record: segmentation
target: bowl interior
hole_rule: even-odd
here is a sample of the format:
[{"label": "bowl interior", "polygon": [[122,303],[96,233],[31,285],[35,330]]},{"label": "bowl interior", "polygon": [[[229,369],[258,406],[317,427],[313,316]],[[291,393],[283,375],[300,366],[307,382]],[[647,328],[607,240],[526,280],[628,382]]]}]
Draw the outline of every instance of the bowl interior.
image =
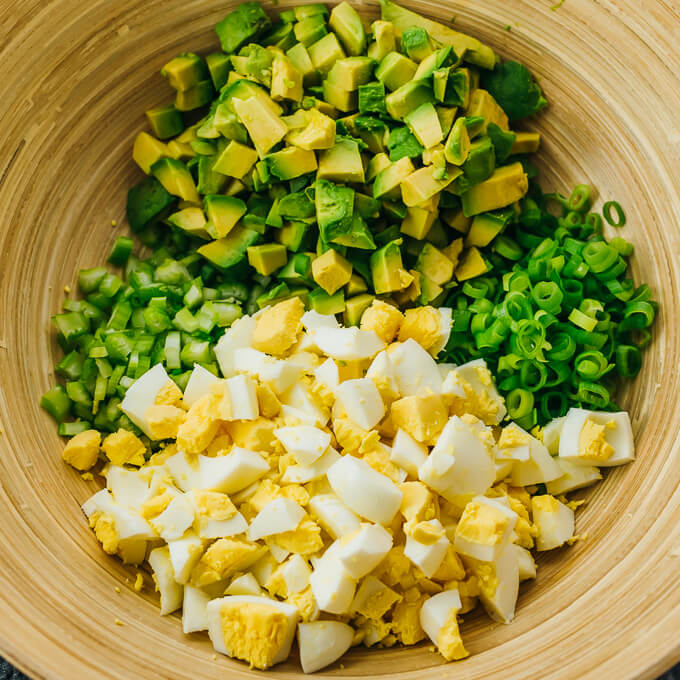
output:
[{"label": "bowl interior", "polygon": [[[155,594],[133,592],[134,571],[102,553],[78,506],[99,487],[99,480],[87,483],[60,461],[61,444],[52,421],[37,406],[40,395],[55,382],[52,367],[58,351],[49,323],[79,268],[103,263],[116,236],[125,232],[125,191],[142,177],[130,157],[133,136],[145,127],[144,110],[172,99],[170,90],[157,71],[170,58],[182,50],[207,51],[218,46],[213,27],[236,3],[201,0],[37,1],[33,3],[0,3],[0,79],[6,92],[0,103],[0,311],[0,502],[4,506],[0,558],[0,651],[38,678],[210,678],[251,676],[246,666],[214,655],[206,635],[183,636],[177,617],[159,618]],[[407,1],[410,8],[469,31],[508,57],[523,61],[538,77],[551,106],[526,126],[545,135],[539,161],[544,187],[564,191],[583,180],[597,187],[603,200],[619,199],[629,219],[621,234],[634,242],[633,275],[653,287],[662,309],[641,376],[623,391],[620,401],[632,413],[639,460],[607,474],[604,482],[583,495],[588,501],[577,517],[577,532],[585,538],[572,547],[539,557],[538,580],[522,585],[516,621],[509,627],[491,623],[481,614],[467,615],[462,631],[472,657],[460,664],[444,666],[426,643],[408,650],[355,650],[325,674],[352,677],[488,677],[497,672],[506,677],[651,677],[679,658],[680,566],[678,415],[678,274],[680,131],[678,127],[680,52],[669,48],[679,20],[666,2],[571,0],[552,12],[549,2],[487,0],[483,3]],[[294,659],[272,671],[273,677],[299,677],[299,667]],[[359,3],[365,17],[377,17],[376,2]],[[274,11],[296,4],[282,0]]]}]

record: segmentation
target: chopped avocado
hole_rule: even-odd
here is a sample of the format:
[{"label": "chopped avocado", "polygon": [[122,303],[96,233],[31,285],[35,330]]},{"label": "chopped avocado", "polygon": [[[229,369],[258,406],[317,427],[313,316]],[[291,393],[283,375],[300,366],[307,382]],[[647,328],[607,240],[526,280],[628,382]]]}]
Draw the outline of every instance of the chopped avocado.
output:
[{"label": "chopped avocado", "polygon": [[376,296],[365,293],[363,294],[357,295],[346,300],[343,321],[345,326],[358,326],[362,316],[365,311],[372,303]]},{"label": "chopped avocado", "polygon": [[245,214],[247,210],[245,202],[238,198],[222,195],[209,195],[204,198],[205,211],[209,222],[214,230],[214,238],[223,238],[231,231]]},{"label": "chopped avocado", "polygon": [[338,237],[349,232],[352,222],[354,206],[354,190],[348,187],[338,186],[327,180],[319,179],[315,185],[316,216],[321,235],[327,243]]},{"label": "chopped avocado", "polygon": [[514,215],[513,209],[506,209],[496,212],[479,214],[474,217],[465,240],[465,245],[483,247],[487,246],[497,235],[503,231]]},{"label": "chopped avocado", "polygon": [[510,153],[511,155],[533,153],[539,150],[541,139],[540,133],[536,132],[516,132],[514,141]]},{"label": "chopped avocado", "polygon": [[463,174],[468,183],[468,186],[472,186],[489,178],[492,174],[495,168],[496,161],[495,156],[494,147],[489,137],[485,136],[471,142],[468,157],[462,165]]},{"label": "chopped avocado", "polygon": [[195,203],[199,203],[200,199],[192,176],[185,164],[178,160],[167,158],[162,158],[154,163],[150,169],[151,174],[159,181],[170,194],[177,196],[183,200]]},{"label": "chopped avocado", "polygon": [[221,192],[227,181],[227,176],[214,170],[215,156],[199,156],[197,165],[198,173],[198,180],[197,189],[199,193],[204,195],[211,194],[217,194]]},{"label": "chopped avocado", "polygon": [[366,35],[364,27],[360,17],[354,8],[348,2],[344,1],[335,6],[331,12],[329,20],[329,25],[331,29],[339,38],[348,54],[355,56],[360,55],[366,50]]},{"label": "chopped avocado", "polygon": [[368,287],[364,278],[357,273],[353,272],[349,281],[346,285],[345,289],[346,295],[350,296],[354,296],[367,291]]},{"label": "chopped avocado", "polygon": [[412,173],[401,182],[402,201],[408,206],[415,206],[422,203],[440,191],[453,181],[457,176],[461,174],[461,170],[453,166],[447,169],[443,179],[438,179],[438,167],[431,165],[422,168]]},{"label": "chopped avocado", "polygon": [[258,232],[237,225],[226,237],[215,240],[200,247],[197,252],[219,269],[227,269],[241,262],[245,259],[248,247],[255,245],[261,237]]},{"label": "chopped avocado", "polygon": [[280,118],[267,109],[262,107],[256,97],[250,97],[244,100],[236,98],[233,101],[234,108],[240,120],[246,128],[260,156],[264,155],[287,134],[288,128]]},{"label": "chopped avocado", "polygon": [[298,21],[314,16],[324,15],[324,17],[328,15],[328,8],[322,3],[309,3],[311,4],[297,6],[293,8],[294,17]]},{"label": "chopped avocado", "polygon": [[167,218],[167,222],[176,227],[181,229],[191,235],[206,240],[212,239],[206,229],[206,218],[202,209],[196,206],[192,206],[181,210],[171,215]]},{"label": "chopped avocado", "polygon": [[467,61],[487,69],[493,69],[496,65],[496,56],[491,48],[483,44],[477,39],[454,30],[437,22],[427,19],[416,13],[401,7],[390,0],[380,0],[382,19],[393,23],[397,33],[402,33],[410,27],[418,26],[424,28],[428,33],[430,37],[443,45],[450,45],[454,50],[456,54],[461,56]]},{"label": "chopped avocado", "polygon": [[444,152],[446,161],[455,165],[460,166],[467,160],[470,150],[471,145],[470,140],[465,123],[465,118],[461,117],[456,120],[452,127],[444,148]]},{"label": "chopped avocado", "polygon": [[336,108],[341,111],[346,112],[356,109],[357,105],[357,92],[346,90],[335,85],[328,80],[324,80],[322,85],[323,91],[323,95],[327,102]]},{"label": "chopped avocado", "polygon": [[503,130],[509,130],[508,117],[489,92],[482,89],[477,89],[472,92],[469,105],[467,111],[467,115],[471,117],[480,117],[484,118],[484,123],[482,127],[482,133],[486,133],[486,130],[489,123],[495,123]]},{"label": "chopped avocado", "polygon": [[308,47],[308,51],[313,64],[315,68],[323,73],[328,73],[337,60],[345,58],[345,54],[338,40],[337,36],[333,33],[329,33]]},{"label": "chopped avocado", "polygon": [[180,143],[175,140],[171,140],[167,145],[167,155],[178,160],[184,161],[189,160],[197,155],[192,148],[190,144],[186,144]]},{"label": "chopped avocado", "polygon": [[313,108],[306,111],[300,110],[295,114],[302,113],[305,121],[302,127],[291,129],[286,136],[286,140],[291,144],[307,150],[328,149],[332,147],[335,141],[336,129],[335,121],[322,113],[317,108]]},{"label": "chopped avocado", "polygon": [[297,285],[301,284],[310,286],[314,286],[314,282],[311,270],[312,259],[310,255],[305,253],[296,253],[290,258],[286,264],[276,276],[289,285]]},{"label": "chopped avocado", "polygon": [[455,54],[450,47],[445,47],[435,51],[423,60],[419,65],[413,79],[428,79],[433,76],[434,72],[439,69],[453,64],[455,58]]},{"label": "chopped avocado", "polygon": [[465,121],[466,126],[470,139],[474,138],[483,132],[484,128],[485,122],[484,118],[480,116],[466,116]]},{"label": "chopped avocado", "polygon": [[385,85],[385,87],[391,91],[395,91],[405,84],[412,80],[417,68],[417,64],[400,53],[394,51],[387,54],[382,60],[375,71],[375,77]]},{"label": "chopped avocado", "polygon": [[469,70],[464,68],[455,69],[450,67],[447,67],[438,69],[433,72],[433,90],[436,100],[448,106],[460,106],[464,108],[468,107],[470,92],[470,87]]},{"label": "chopped avocado", "polygon": [[241,49],[238,56],[232,55],[231,60],[234,70],[241,75],[252,78],[269,88],[271,86],[272,74],[272,65],[274,57],[273,52],[255,43],[251,43]]},{"label": "chopped avocado", "polygon": [[313,244],[314,233],[310,224],[302,222],[291,222],[277,231],[274,238],[280,243],[286,246],[286,248],[292,252],[298,252],[306,249]]},{"label": "chopped avocado", "polygon": [[511,121],[519,119],[536,113],[546,106],[547,102],[543,96],[540,87],[533,80],[530,72],[526,67],[514,61],[507,61],[497,64],[493,72],[484,74],[482,86],[486,88],[495,99]]},{"label": "chopped avocado", "polygon": [[388,135],[388,127],[382,120],[371,116],[359,115],[355,120],[356,133],[372,153],[382,153],[385,149],[385,145]]},{"label": "chopped avocado", "polygon": [[358,214],[354,214],[351,225],[348,232],[335,237],[331,242],[339,245],[366,250],[376,250],[376,245],[371,233],[362,217]]},{"label": "chopped avocado", "polygon": [[467,233],[471,223],[472,217],[466,217],[461,209],[452,209],[450,210],[446,210],[441,213],[441,216],[444,222],[450,227],[461,233]]},{"label": "chopped avocado", "polygon": [[458,265],[455,270],[455,277],[460,281],[468,280],[486,273],[490,269],[477,247],[473,246],[466,250],[463,254]]},{"label": "chopped avocado", "polygon": [[371,255],[370,264],[373,286],[378,295],[406,289],[412,282],[414,277],[403,268],[400,246],[403,239],[397,239],[389,242]]},{"label": "chopped avocado", "polygon": [[309,292],[308,299],[310,308],[320,314],[327,315],[343,313],[345,307],[345,295],[344,291],[340,290],[330,296],[323,288],[318,287]]},{"label": "chopped avocado", "polygon": [[291,296],[291,292],[288,286],[285,282],[282,282],[257,297],[256,302],[258,309],[262,309],[265,307],[272,305],[290,298]]},{"label": "chopped avocado", "polygon": [[436,219],[427,234],[426,239],[428,242],[441,249],[445,248],[447,246],[449,239],[449,234],[448,229],[446,229],[440,219]]},{"label": "chopped avocado", "polygon": [[303,94],[303,75],[294,65],[291,60],[283,56],[277,56],[273,61],[272,69],[271,90],[271,96],[273,100],[287,99],[298,102],[301,101]]},{"label": "chopped avocado", "polygon": [[437,104],[436,109],[442,131],[443,137],[446,138],[451,130],[457,111],[457,107],[445,107]]},{"label": "chopped avocado", "polygon": [[217,150],[217,145],[214,143],[207,140],[201,139],[197,139],[190,142],[190,146],[196,155],[201,155],[212,156],[216,154]]},{"label": "chopped avocado", "polygon": [[380,171],[391,165],[389,157],[384,153],[377,154],[369,161],[366,172],[366,180],[370,181],[374,179]]},{"label": "chopped avocado", "polygon": [[405,235],[421,240],[427,235],[436,217],[436,213],[416,206],[407,208],[407,213],[401,224],[400,231]]},{"label": "chopped avocado", "polygon": [[229,72],[231,69],[231,62],[229,56],[220,52],[207,54],[206,62],[215,91],[220,91],[227,81]]},{"label": "chopped avocado", "polygon": [[192,53],[182,53],[163,66],[161,70],[161,75],[167,78],[169,83],[172,88],[178,91],[185,91],[190,90],[210,77],[208,68],[205,62],[199,55]]},{"label": "chopped avocado", "polygon": [[352,264],[335,250],[331,248],[315,259],[312,263],[312,269],[313,277],[317,284],[330,295],[332,295],[348,283],[351,277],[352,271]]},{"label": "chopped avocado", "polygon": [[178,135],[184,130],[184,123],[181,113],[173,106],[162,106],[146,110],[146,116],[154,134],[159,139],[167,139]]},{"label": "chopped avocado", "polygon": [[127,218],[133,232],[138,232],[151,223],[154,219],[161,219],[164,214],[176,200],[155,177],[148,177],[128,191],[126,209]]},{"label": "chopped avocado", "polygon": [[370,27],[374,42],[369,45],[367,52],[368,56],[379,62],[390,52],[396,51],[397,47],[394,27],[390,22],[379,20],[375,20]]},{"label": "chopped avocado", "polygon": [[216,25],[216,32],[221,44],[222,50],[228,54],[232,54],[245,44],[252,41],[270,27],[271,22],[259,2],[252,1],[241,4]]},{"label": "chopped avocado", "polygon": [[416,26],[412,26],[405,29],[401,36],[401,49],[407,54],[409,58],[419,63],[428,56],[433,53],[433,48],[427,32],[424,28]]},{"label": "chopped avocado", "polygon": [[236,141],[231,140],[217,159],[214,164],[213,169],[221,174],[240,179],[247,175],[259,158],[255,150]]},{"label": "chopped avocado", "polygon": [[373,220],[379,218],[381,202],[364,194],[356,192],[355,195],[355,211],[365,220]]},{"label": "chopped avocado", "polygon": [[457,266],[459,259],[463,249],[463,238],[461,237],[454,240],[447,246],[442,249],[442,251],[454,264],[454,271]]},{"label": "chopped avocado", "polygon": [[411,161],[408,157],[403,157],[382,170],[376,175],[373,186],[373,197],[377,199],[390,196],[393,194],[398,194],[398,188],[403,181],[415,171],[414,167]]},{"label": "chopped avocado", "polygon": [[218,107],[223,104],[227,111],[237,114],[237,112],[234,104],[236,100],[246,100],[252,97],[258,100],[261,107],[277,117],[281,115],[283,111],[281,105],[273,101],[268,92],[260,85],[250,80],[245,79],[233,73],[229,75],[235,75],[237,79],[226,87],[221,93],[218,99]]},{"label": "chopped avocado", "polygon": [[361,113],[371,113],[386,114],[385,97],[385,85],[381,82],[373,82],[362,85],[358,88],[358,108]]},{"label": "chopped avocado", "polygon": [[461,197],[464,214],[468,217],[484,212],[488,212],[511,204],[523,197],[528,189],[528,178],[521,163],[518,162],[496,169],[490,178],[468,189]]},{"label": "chopped avocado", "polygon": [[395,220],[402,220],[406,217],[408,209],[401,201],[383,201],[382,206],[384,211],[387,216]]},{"label": "chopped avocado", "polygon": [[387,140],[387,147],[389,151],[389,160],[395,162],[404,157],[413,158],[417,158],[424,152],[423,147],[417,139],[406,126],[400,126],[392,129]]},{"label": "chopped avocado", "polygon": [[496,161],[499,164],[506,160],[510,154],[515,140],[516,134],[511,131],[504,131],[499,126],[494,123],[489,123],[487,127],[487,134],[493,145],[495,153]]},{"label": "chopped avocado", "polygon": [[421,274],[440,286],[442,286],[450,281],[453,277],[454,263],[440,250],[427,241],[422,247],[417,259],[415,267]]},{"label": "chopped avocado", "polygon": [[286,22],[276,22],[272,27],[260,40],[262,45],[266,47],[273,46],[282,50],[286,50],[293,46],[297,41],[295,37],[293,24]]},{"label": "chopped avocado", "polygon": [[338,60],[333,65],[329,72],[327,77],[329,82],[345,90],[355,90],[369,82],[372,77],[373,68],[375,63],[370,57],[362,56],[353,56]]},{"label": "chopped avocado", "polygon": [[286,51],[286,55],[297,70],[302,74],[304,85],[309,86],[316,84],[318,80],[318,74],[312,62],[307,49],[302,43],[298,43]]},{"label": "chopped avocado", "polygon": [[307,47],[315,43],[328,33],[325,16],[321,15],[316,15],[308,17],[297,22],[294,26],[294,33],[295,37],[302,46]]},{"label": "chopped avocado", "polygon": [[443,135],[436,109],[432,103],[426,102],[405,116],[404,121],[422,146],[426,149],[430,148],[442,141]]},{"label": "chopped avocado", "polygon": [[440,296],[443,291],[442,287],[427,276],[421,274],[419,284],[420,282],[420,293],[418,297],[418,302],[422,305],[429,305]]},{"label": "chopped avocado", "polygon": [[168,147],[162,142],[145,132],[140,132],[135,139],[133,147],[133,159],[137,164],[146,174],[150,174],[150,168],[155,162],[168,155]]},{"label": "chopped avocado", "polygon": [[286,195],[279,199],[278,210],[282,218],[295,221],[300,221],[313,218],[315,214],[315,203],[309,199],[305,192],[295,192]]},{"label": "chopped avocado", "polygon": [[184,91],[178,90],[176,94],[175,104],[175,108],[180,111],[192,111],[208,104],[212,99],[214,92],[211,79],[200,82],[192,88]]},{"label": "chopped avocado", "polygon": [[260,245],[247,247],[248,262],[258,273],[264,276],[268,276],[285,265],[287,261],[287,249],[283,245],[275,243],[269,243]]},{"label": "chopped avocado", "polygon": [[319,155],[317,179],[325,179],[340,182],[364,182],[364,170],[363,163],[357,142],[350,139],[339,139],[332,148],[322,151]]},{"label": "chopped avocado", "polygon": [[216,132],[223,137],[245,144],[248,140],[248,136],[246,128],[239,122],[236,114],[230,111],[225,102],[217,106],[213,115],[212,124]]},{"label": "chopped avocado", "polygon": [[416,81],[414,80],[406,83],[386,96],[385,102],[388,113],[394,118],[399,120],[403,119],[406,115],[424,103],[430,102],[434,102],[434,98],[431,87],[425,81]]},{"label": "chopped avocado", "polygon": [[317,161],[315,153],[312,151],[293,146],[294,147],[288,147],[264,157],[263,162],[267,164],[270,174],[282,180],[289,180],[314,171],[317,169]]}]

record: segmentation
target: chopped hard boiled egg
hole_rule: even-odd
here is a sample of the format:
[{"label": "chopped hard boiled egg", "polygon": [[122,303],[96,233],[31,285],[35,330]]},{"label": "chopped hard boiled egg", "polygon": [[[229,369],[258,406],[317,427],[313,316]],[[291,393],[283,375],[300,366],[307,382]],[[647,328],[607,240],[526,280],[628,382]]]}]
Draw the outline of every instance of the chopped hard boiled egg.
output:
[{"label": "chopped hard boiled egg", "polygon": [[297,636],[300,653],[300,661],[304,674],[313,673],[331,664],[342,656],[351,646],[355,633],[353,628],[346,624],[339,621],[318,621],[307,623],[299,623]]}]

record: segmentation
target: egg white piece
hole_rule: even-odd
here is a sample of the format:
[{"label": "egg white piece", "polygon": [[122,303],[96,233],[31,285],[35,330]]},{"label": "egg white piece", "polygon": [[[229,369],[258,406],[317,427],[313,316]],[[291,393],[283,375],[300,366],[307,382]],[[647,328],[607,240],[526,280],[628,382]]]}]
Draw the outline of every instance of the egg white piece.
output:
[{"label": "egg white piece", "polygon": [[378,424],[385,414],[385,407],[381,396],[373,380],[369,378],[350,379],[341,383],[335,391],[335,395],[350,419],[365,430],[370,430]]},{"label": "egg white piece", "polygon": [[106,466],[105,472],[107,487],[111,492],[114,500],[120,506],[138,511],[141,506],[150,496],[150,491],[149,486],[146,480],[142,478],[137,470],[133,470],[120,466],[111,465]]},{"label": "egg white piece", "polygon": [[250,524],[247,533],[249,540],[255,541],[265,537],[295,529],[306,514],[303,508],[289,498],[277,498],[263,507]]},{"label": "egg white piece", "polygon": [[508,459],[507,461],[495,462],[496,473],[495,482],[499,482],[505,480],[511,474],[513,465],[513,461]]},{"label": "egg white piece", "polygon": [[280,415],[287,427],[288,426],[307,425],[315,428],[319,423],[318,417],[300,409],[294,407],[287,404],[282,404],[281,406]]},{"label": "egg white piece", "polygon": [[288,595],[303,591],[309,584],[312,571],[307,562],[304,558],[297,554],[293,554],[281,565],[280,570],[281,575],[286,585]]},{"label": "egg white piece", "polygon": [[227,378],[234,376],[237,372],[236,367],[238,366],[240,371],[240,365],[237,361],[236,349],[251,347],[252,342],[256,325],[256,321],[250,316],[244,316],[235,321],[219,340],[214,351],[223,376]]},{"label": "egg white piece", "polygon": [[374,569],[382,560],[392,547],[393,542],[392,535],[381,526],[374,524],[363,524],[358,530],[339,539],[339,546],[336,554],[338,559],[353,578],[358,580]]},{"label": "egg white piece", "polygon": [[322,456],[317,459],[312,465],[299,465],[289,466],[285,471],[282,477],[283,482],[289,484],[294,483],[303,484],[320,478],[326,475],[331,466],[341,459],[341,455],[332,447],[329,446]]},{"label": "egg white piece", "polygon": [[378,524],[389,525],[401,505],[402,493],[392,480],[376,471],[367,463],[350,455],[342,457],[329,468],[327,472],[328,480],[336,494],[344,504],[360,516],[370,521]]},{"label": "egg white piece", "polygon": [[517,556],[519,578],[520,582],[522,581],[536,578],[536,564],[530,551],[523,547],[516,544],[511,544]]},{"label": "egg white piece", "polygon": [[96,512],[104,513],[112,517],[114,521],[117,535],[119,540],[136,539],[151,540],[156,536],[149,523],[136,513],[115,503],[111,494],[107,489],[102,489],[89,498],[82,506],[82,510],[88,519]]},{"label": "egg white piece", "polygon": [[401,429],[398,429],[393,441],[390,453],[390,460],[405,470],[408,475],[417,479],[420,466],[426,461],[428,453],[428,447],[418,442],[405,431]]},{"label": "egg white piece", "polygon": [[269,537],[265,538],[265,543],[269,549],[270,552],[278,564],[284,562],[291,552],[283,548],[282,548],[277,544]]},{"label": "egg white piece", "polygon": [[342,656],[350,648],[354,635],[354,630],[347,624],[337,621],[318,621],[307,623],[299,623],[297,636],[300,653],[300,661],[304,674],[313,673],[331,664]]},{"label": "egg white piece", "polygon": [[479,423],[469,424],[457,416],[452,416],[442,431],[428,458],[420,467],[418,473],[420,480],[449,500],[454,500],[456,496],[483,494],[495,481],[496,471],[492,456],[480,435],[487,429]]},{"label": "egg white piece", "polygon": [[486,362],[482,359],[477,359],[459,366],[453,371],[459,376],[469,385],[476,394],[485,394],[488,399],[495,403],[497,410],[495,418],[491,424],[498,425],[506,415],[507,411],[504,400],[500,395],[490,374]]},{"label": "egg white piece", "polygon": [[182,620],[183,632],[186,634],[208,630],[207,605],[210,600],[210,596],[201,589],[188,585],[184,586],[182,613]]},{"label": "egg white piece", "polygon": [[219,378],[199,364],[194,364],[193,369],[188,381],[184,392],[183,401],[186,406],[190,408],[199,399],[209,393],[213,384],[219,381]]},{"label": "egg white piece", "polygon": [[[618,412],[614,413],[591,411],[585,409],[571,408],[568,412],[563,423],[559,443],[559,458],[576,464],[589,465],[597,465],[601,467],[607,467],[620,465],[633,461],[635,457],[633,434],[629,416],[627,412]],[[604,439],[613,449],[612,455],[608,459],[591,458],[582,450],[581,440],[584,429],[589,421],[595,424],[604,426]]]},{"label": "egg white piece", "polygon": [[257,397],[256,386],[255,382],[249,376],[237,375],[226,380],[226,384],[231,402],[231,414],[233,420],[252,420],[259,417],[259,405]]},{"label": "egg white piece", "polygon": [[587,465],[579,465],[572,463],[565,459],[557,458],[555,460],[563,472],[562,476],[552,481],[546,483],[546,489],[549,494],[554,495],[564,494],[574,490],[586,487],[602,479],[602,475],[598,467]]},{"label": "egg white piece", "polygon": [[252,573],[248,572],[233,579],[229,586],[225,591],[224,595],[240,595],[261,596],[264,594],[255,576]]},{"label": "egg white piece", "polygon": [[435,394],[440,394],[442,389],[442,380],[440,371],[433,357],[419,344],[414,339],[410,338],[404,342],[391,347],[388,353],[391,361],[399,390],[399,394],[403,397],[416,395],[429,390]]},{"label": "egg white piece", "polygon": [[375,356],[366,372],[366,378],[377,380],[385,381],[396,398],[400,396],[398,384],[394,367],[387,351],[383,350]]},{"label": "egg white piece", "polygon": [[161,615],[167,615],[175,611],[181,607],[183,600],[183,587],[176,582],[168,547],[164,546],[155,549],[151,551],[148,558],[148,562],[154,573],[157,588],[160,594],[160,611]]},{"label": "egg white piece", "polygon": [[320,362],[318,355],[313,353],[310,351],[297,351],[290,354],[285,360],[290,364],[302,370],[304,374],[311,375],[318,366]]},{"label": "egg white piece", "polygon": [[350,361],[371,358],[386,346],[374,331],[363,331],[355,327],[342,328],[322,327],[313,331],[312,337],[314,342],[324,354],[338,360]]},{"label": "egg white piece", "polygon": [[512,422],[505,429],[516,430],[527,441],[529,456],[527,460],[514,459],[511,475],[511,483],[516,486],[526,486],[549,482],[562,476],[562,471],[545,446],[536,438]]},{"label": "egg white piece", "polygon": [[262,477],[269,471],[269,464],[262,456],[255,452],[239,447],[234,446],[227,455],[218,457],[198,456],[202,484],[201,488],[230,494],[240,491]]},{"label": "egg white piece", "polygon": [[493,564],[497,585],[495,589],[482,588],[480,594],[480,600],[488,615],[494,620],[507,624],[513,621],[519,589],[519,568],[518,555],[513,544],[508,544],[497,560]]},{"label": "egg white piece", "polygon": [[193,524],[195,517],[194,507],[184,495],[180,494],[171,500],[167,507],[157,516],[149,521],[153,528],[164,541],[169,542],[181,538],[186,530]]},{"label": "egg white piece", "polygon": [[300,465],[310,465],[320,458],[330,445],[331,439],[331,434],[314,426],[293,426],[274,429],[274,435],[281,443],[289,454],[290,452]]},{"label": "egg white piece", "polygon": [[435,519],[423,523],[431,526],[437,530],[442,532],[442,536],[432,543],[421,543],[408,533],[406,535],[406,543],[404,549],[404,555],[415,565],[419,568],[427,578],[431,578],[436,572],[440,566],[446,554],[450,542],[440,521]]},{"label": "egg white piece", "polygon": [[177,539],[168,541],[169,554],[176,582],[182,584],[186,584],[189,579],[192,570],[199,560],[203,553],[203,541],[192,531],[187,531],[182,537]]},{"label": "egg white piece", "polygon": [[312,592],[320,610],[333,614],[343,614],[348,612],[354,597],[356,586],[356,582],[351,576],[342,563],[331,555],[325,555],[318,561],[310,577],[310,583]]},{"label": "egg white piece", "polygon": [[438,337],[436,342],[429,350],[433,357],[436,357],[445,347],[449,339],[453,324],[452,317],[453,308],[441,307],[436,310],[439,314],[440,318],[440,323]]},{"label": "egg white piece", "polygon": [[271,553],[267,552],[264,556],[259,559],[251,568],[250,570],[260,585],[264,587],[278,566],[278,563]]},{"label": "egg white piece", "polygon": [[146,417],[146,413],[149,407],[154,405],[157,396],[160,391],[170,380],[165,368],[159,363],[152,367],[136,380],[127,390],[119,408],[129,417],[131,421],[145,433],[149,438],[153,439]]},{"label": "egg white piece", "polygon": [[328,358],[315,369],[314,374],[316,380],[332,392],[337,388],[340,382],[339,377],[339,370],[337,364],[332,358]]},{"label": "egg white piece", "polygon": [[227,649],[222,628],[221,614],[223,606],[227,604],[234,605],[242,605],[255,604],[275,608],[284,614],[286,618],[286,626],[285,633],[282,637],[278,650],[273,660],[273,664],[280,663],[288,658],[295,635],[298,616],[298,611],[296,607],[285,603],[260,597],[259,596],[228,596],[210,601],[207,606],[208,624],[208,632],[213,645],[216,651],[229,656],[233,656],[233,650]]},{"label": "egg white piece", "polygon": [[438,363],[438,367],[442,378],[442,380],[446,380],[450,372],[456,368],[457,368],[457,364],[451,363]]},{"label": "egg white piece", "polygon": [[551,496],[532,496],[532,519],[538,530],[538,535],[536,539],[536,551],[544,551],[554,549],[563,545],[574,535],[574,511],[566,505]]},{"label": "egg white piece", "polygon": [[322,526],[333,539],[337,539],[357,531],[360,527],[360,518],[353,512],[334,494],[319,494],[321,495],[312,496],[308,505],[310,511]]},{"label": "egg white piece", "polygon": [[441,631],[452,613],[457,613],[462,607],[461,600],[457,589],[453,588],[434,595],[427,599],[421,607],[419,616],[421,626],[432,642],[436,645]]},{"label": "egg white piece", "polygon": [[195,488],[203,488],[203,484],[200,467],[197,458],[193,456],[189,456],[182,451],[178,451],[177,453],[165,460],[164,465],[179,488],[185,492]]},{"label": "egg white piece", "polygon": [[304,383],[297,383],[282,396],[282,404],[306,415],[305,420],[313,425],[323,427],[327,424],[330,414],[328,410],[323,408],[318,402]]},{"label": "egg white piece", "polygon": [[545,425],[542,430],[542,440],[551,455],[557,455],[559,451],[559,443],[562,429],[566,416],[555,418]]},{"label": "egg white piece", "polygon": [[247,347],[234,350],[233,362],[239,372],[255,376],[261,381],[270,385],[277,394],[282,394],[297,382],[304,373],[304,368],[287,361],[275,358],[257,350]]},{"label": "egg white piece", "polygon": [[302,315],[301,322],[304,329],[309,333],[320,328],[329,328],[338,329],[340,326],[335,315],[324,315],[319,313],[314,310],[309,310]]}]

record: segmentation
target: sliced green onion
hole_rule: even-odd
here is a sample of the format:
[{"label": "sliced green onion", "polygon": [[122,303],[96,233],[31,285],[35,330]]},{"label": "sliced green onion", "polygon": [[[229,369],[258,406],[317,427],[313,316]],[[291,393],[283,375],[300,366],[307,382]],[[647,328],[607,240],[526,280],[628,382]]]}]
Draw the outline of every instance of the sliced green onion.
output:
[{"label": "sliced green onion", "polygon": [[506,397],[506,405],[510,419],[517,420],[524,417],[531,413],[534,405],[534,395],[528,390],[520,388],[516,388],[509,392]]},{"label": "sliced green onion", "polygon": [[590,209],[591,203],[591,190],[589,186],[584,184],[577,184],[574,188],[568,200],[568,206],[571,211],[575,211],[579,213],[585,213]]},{"label": "sliced green onion", "polygon": [[116,266],[123,266],[127,263],[133,248],[134,243],[132,238],[124,236],[118,236],[115,241],[108,259],[108,262]]},{"label": "sliced green onion", "polygon": [[[602,213],[604,218],[610,226],[621,227],[626,224],[626,216],[620,204],[616,201],[608,201],[603,204]],[[616,215],[612,216],[612,210],[613,210]]]}]

